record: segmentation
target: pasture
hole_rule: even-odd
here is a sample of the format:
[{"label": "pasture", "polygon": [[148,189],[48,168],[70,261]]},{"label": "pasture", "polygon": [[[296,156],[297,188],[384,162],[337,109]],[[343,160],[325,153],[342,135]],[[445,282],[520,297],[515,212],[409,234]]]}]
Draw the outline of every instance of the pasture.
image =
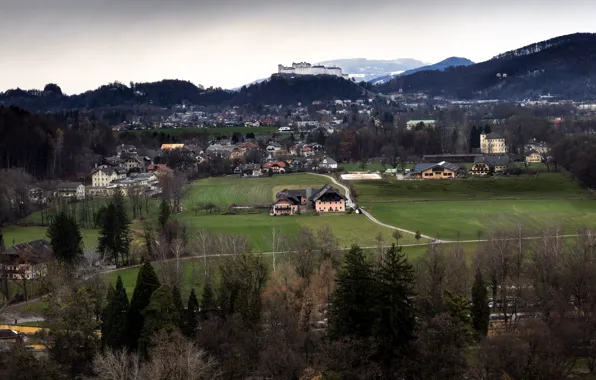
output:
[{"label": "pasture", "polygon": [[574,234],[577,227],[586,226],[596,227],[596,203],[592,201],[570,200],[473,200],[469,201],[410,202],[396,203],[375,203],[361,204],[373,215],[382,222],[415,231],[445,240],[468,240],[485,239],[489,231],[501,230],[509,231],[521,226],[527,234],[538,234],[541,229],[558,225],[563,226],[567,234]]},{"label": "pasture", "polygon": [[579,226],[589,226],[596,227],[596,205],[593,195],[562,173],[541,173],[537,175],[524,175],[517,177],[472,178],[457,180],[416,180],[406,181],[388,180],[372,182],[356,182],[355,187],[358,194],[358,203],[382,222],[446,240],[469,240],[485,238],[488,231],[501,230],[511,230],[521,226],[529,234],[536,234],[542,229],[557,224],[565,227],[565,232],[572,234]]},{"label": "pasture", "polygon": [[[47,236],[47,227],[29,227],[7,226],[2,229],[5,245],[10,246],[14,245],[42,239],[49,240]],[[91,250],[96,248],[99,231],[92,229],[81,229],[81,234],[83,238],[84,248],[86,250]]]},{"label": "pasture", "polygon": [[562,173],[541,173],[536,176],[523,175],[518,177],[514,176],[505,176],[485,178],[473,178],[450,180],[400,180],[392,179],[371,182],[363,181],[354,183],[358,196],[358,203],[417,201],[423,200],[432,201],[504,199],[576,199],[585,200],[595,198],[577,183]]},{"label": "pasture", "polygon": [[202,179],[197,181],[192,184],[184,201],[184,208],[188,210],[194,205],[202,203],[212,203],[219,207],[226,207],[232,204],[246,206],[269,205],[274,201],[276,193],[286,188],[291,189],[310,187],[315,188],[320,188],[329,181],[324,178],[308,174],[286,174],[284,175],[274,175],[273,177],[255,178],[241,178],[238,176],[216,177]]}]

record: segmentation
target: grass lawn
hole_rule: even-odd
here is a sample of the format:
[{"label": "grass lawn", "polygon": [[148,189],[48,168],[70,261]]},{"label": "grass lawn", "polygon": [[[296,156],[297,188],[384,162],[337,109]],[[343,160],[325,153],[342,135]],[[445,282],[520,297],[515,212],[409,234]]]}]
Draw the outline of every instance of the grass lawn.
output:
[{"label": "grass lawn", "polygon": [[[2,232],[4,237],[5,246],[10,246],[41,239],[50,240],[47,236],[47,227],[29,227],[10,226],[2,228]],[[81,232],[83,239],[85,249],[93,249],[97,246],[98,230],[88,229],[82,229]]]},{"label": "grass lawn", "polygon": [[575,232],[575,228],[583,225],[596,227],[596,202],[585,200],[485,200],[466,201],[381,203],[365,203],[361,204],[382,222],[412,230],[419,230],[421,233],[445,239],[455,240],[459,237],[464,240],[479,239],[480,231],[484,239],[487,231],[498,229],[508,230],[516,228],[519,223],[528,233],[535,232],[542,228],[559,224],[567,229],[566,232],[571,234]]},{"label": "grass lawn", "polygon": [[274,127],[252,127],[235,126],[231,127],[223,127],[201,128],[174,128],[145,130],[131,131],[127,131],[137,134],[145,134],[162,133],[173,136],[179,136],[185,134],[191,134],[206,133],[211,137],[216,137],[225,136],[229,138],[235,133],[239,133],[244,136],[249,133],[254,133],[255,136],[260,135],[267,135],[273,133],[279,132],[278,128]]},{"label": "grass lawn", "polygon": [[275,194],[285,188],[303,188],[307,187],[320,188],[325,184],[331,182],[324,178],[308,174],[282,174],[271,177],[257,178],[241,178],[237,176],[218,177],[202,179],[193,183],[185,200],[185,208],[190,210],[193,205],[200,203],[205,203],[210,202],[220,207],[226,207],[234,203],[238,205],[247,205],[251,206],[271,204],[275,198]]},{"label": "grass lawn", "polygon": [[507,177],[473,178],[453,180],[397,180],[391,179],[380,181],[359,181],[354,183],[358,196],[358,203],[387,202],[396,202],[418,200],[475,200],[507,198],[516,199],[593,199],[594,197],[578,184],[562,173],[541,173],[536,176],[523,175],[518,177]]}]

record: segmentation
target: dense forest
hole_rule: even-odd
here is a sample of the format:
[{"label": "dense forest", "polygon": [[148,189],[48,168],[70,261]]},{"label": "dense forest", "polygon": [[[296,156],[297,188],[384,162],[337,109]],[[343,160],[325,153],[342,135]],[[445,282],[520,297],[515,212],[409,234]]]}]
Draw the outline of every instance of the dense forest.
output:
[{"label": "dense forest", "polygon": [[247,87],[243,87],[240,92],[232,101],[235,104],[293,104],[299,102],[305,104],[309,104],[316,100],[326,101],[329,100],[338,100],[362,98],[366,91],[356,83],[337,77],[324,75],[322,76],[297,76],[293,77],[283,76],[272,76],[269,80]]},{"label": "dense forest", "polygon": [[[596,89],[592,84],[596,77],[596,69],[592,63],[596,54],[596,34],[573,34],[530,45],[513,51],[501,54],[488,61],[465,67],[452,67],[442,71],[424,71],[392,80],[386,84],[377,86],[379,91],[385,93],[395,92],[402,88],[404,92],[427,92],[432,95],[460,98],[492,98],[518,100],[550,94],[565,99],[590,99],[596,97]],[[500,79],[496,74],[501,74]]]}]

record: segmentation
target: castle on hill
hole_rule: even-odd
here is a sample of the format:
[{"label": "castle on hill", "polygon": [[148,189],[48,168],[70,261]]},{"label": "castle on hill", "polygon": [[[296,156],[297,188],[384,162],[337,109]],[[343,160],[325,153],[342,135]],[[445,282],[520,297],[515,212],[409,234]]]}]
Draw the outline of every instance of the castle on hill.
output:
[{"label": "castle on hill", "polygon": [[345,79],[349,79],[348,74],[344,74],[341,68],[333,66],[329,67],[326,67],[322,65],[311,65],[310,63],[302,62],[300,63],[293,63],[291,67],[287,67],[282,65],[278,65],[278,74],[295,75],[331,75],[341,77]]}]

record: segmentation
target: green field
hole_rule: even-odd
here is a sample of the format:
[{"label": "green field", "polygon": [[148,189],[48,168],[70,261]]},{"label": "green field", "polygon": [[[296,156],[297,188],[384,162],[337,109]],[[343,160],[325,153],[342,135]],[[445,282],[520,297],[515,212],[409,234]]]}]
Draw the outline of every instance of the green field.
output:
[{"label": "green field", "polygon": [[[47,236],[47,227],[25,227],[9,226],[3,228],[2,231],[4,237],[4,241],[7,246],[29,242],[34,240],[38,240],[42,239],[49,240]],[[93,249],[97,246],[98,230],[86,229],[82,229],[81,232],[83,239],[85,249]]]},{"label": "green field", "polygon": [[313,187],[314,188],[321,187],[329,181],[324,178],[308,174],[287,174],[283,175],[276,175],[272,177],[256,178],[240,178],[239,176],[217,177],[202,179],[197,181],[192,184],[184,201],[184,208],[190,210],[195,204],[211,202],[219,207],[226,207],[232,204],[247,206],[267,205],[272,203],[275,198],[275,194],[284,189]]},{"label": "green field", "polygon": [[459,237],[464,240],[485,239],[488,231],[503,230],[513,230],[520,224],[527,234],[536,234],[541,229],[558,224],[566,228],[566,233],[573,234],[576,227],[585,226],[596,227],[596,202],[592,201],[564,200],[518,200],[514,201],[502,200],[492,200],[488,201],[474,200],[475,201],[380,203],[361,204],[379,220],[385,223],[420,232],[440,239],[455,240]]},{"label": "green field", "polygon": [[471,200],[504,199],[591,199],[595,198],[577,183],[561,173],[541,173],[535,176],[506,177],[502,176],[487,178],[474,178],[451,180],[401,180],[362,181],[354,183],[360,203],[385,202],[400,202],[418,200]]},{"label": "green field", "polygon": [[565,227],[567,233],[574,233],[578,226],[596,226],[596,203],[593,196],[574,181],[562,173],[542,173],[537,176],[474,178],[458,180],[420,180],[402,181],[392,180],[358,182],[354,185],[359,196],[358,203],[382,222],[446,240],[485,238],[488,231],[501,230],[511,230],[521,225],[527,233],[538,233],[540,229],[558,224]]},{"label": "green field", "polygon": [[252,127],[235,126],[231,127],[189,128],[174,128],[145,130],[127,131],[137,134],[144,134],[163,133],[167,135],[176,136],[187,134],[193,134],[206,133],[211,137],[218,137],[225,136],[229,138],[235,133],[238,133],[244,136],[249,133],[253,133],[255,136],[262,135],[267,135],[273,133],[279,132],[278,128],[274,127]]}]

